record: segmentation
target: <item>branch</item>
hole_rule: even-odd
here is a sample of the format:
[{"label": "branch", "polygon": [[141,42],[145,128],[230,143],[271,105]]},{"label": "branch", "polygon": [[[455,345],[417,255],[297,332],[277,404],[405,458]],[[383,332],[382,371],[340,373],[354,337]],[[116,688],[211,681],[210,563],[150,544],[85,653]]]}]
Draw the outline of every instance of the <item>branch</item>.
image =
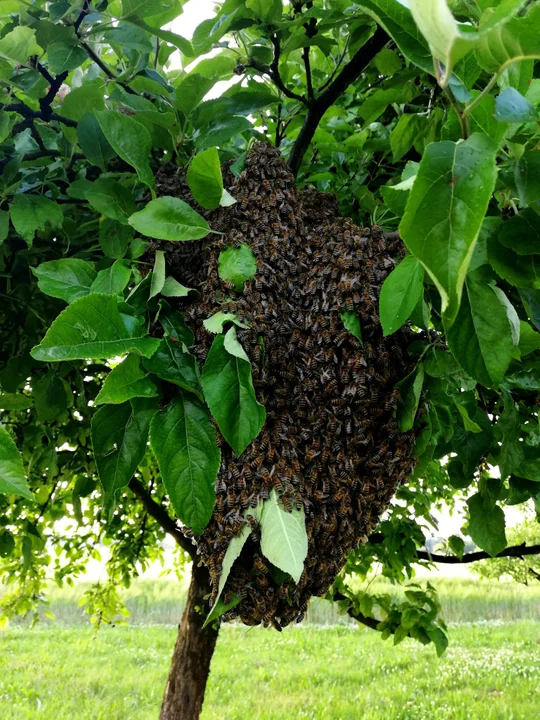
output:
[{"label": "branch", "polygon": [[461,559],[456,556],[452,555],[434,554],[427,551],[417,551],[417,558],[437,563],[456,564],[469,563],[487,559],[493,559],[507,557],[523,558],[526,556],[540,554],[540,545],[526,546],[525,543],[521,545],[508,547],[504,550],[495,556],[492,556],[486,552],[480,551],[465,554]]},{"label": "branch", "polygon": [[290,170],[297,175],[305,154],[310,145],[317,128],[325,113],[360,75],[389,40],[389,35],[379,26],[375,33],[345,66],[341,72],[323,93],[313,103],[309,103],[309,109],[300,132],[294,145],[288,162]]},{"label": "branch", "polygon": [[306,74],[306,78],[308,98],[310,101],[314,101],[314,94],[312,78],[310,60],[310,51],[309,47],[303,47],[303,58]]},{"label": "branch", "polygon": [[116,75],[101,59],[90,46],[87,42],[81,42],[81,45],[90,57],[111,80],[117,81],[120,86],[127,92],[134,95],[140,96],[140,93],[131,88],[126,82],[119,81]]},{"label": "branch", "polygon": [[81,10],[73,26],[76,34],[78,35],[79,28],[83,21],[85,17],[88,13],[90,4],[90,0],[84,0]]},{"label": "branch", "polygon": [[23,162],[34,161],[46,157],[56,158],[59,157],[63,157],[67,160],[73,160],[71,159],[79,160],[87,158],[83,153],[73,153],[69,158],[65,156],[60,152],[56,150],[52,149],[48,149],[44,149],[39,151],[25,154],[22,159]]},{"label": "branch", "polygon": [[[350,617],[373,630],[378,630],[378,626],[381,621],[371,617],[366,616],[359,611],[355,612],[351,604],[347,610],[347,613]],[[333,600],[337,602],[344,600],[350,602],[350,598],[348,598],[344,595],[340,593],[335,593],[333,596]]]},{"label": "branch", "polygon": [[[495,556],[491,556],[486,552],[480,551],[473,552],[463,555],[462,559],[454,555],[436,554],[423,550],[417,550],[416,555],[418,560],[424,560],[437,563],[450,564],[464,564],[478,561],[486,559],[493,559],[507,557],[511,557],[522,558],[533,555],[540,554],[540,544],[528,546],[524,542],[523,544],[514,546],[509,546]],[[382,544],[385,539],[383,533],[374,533],[369,536],[368,540],[369,544],[375,545]]]},{"label": "branch", "polygon": [[189,540],[182,532],[173,519],[168,514],[166,510],[157,503],[154,500],[138,479],[132,478],[129,484],[129,487],[139,500],[149,515],[155,519],[165,532],[172,536],[180,547],[194,560],[196,556],[196,549]]},{"label": "branch", "polygon": [[53,112],[34,111],[22,102],[13,104],[2,106],[2,110],[16,112],[27,118],[40,119],[46,122],[55,121],[59,122],[69,127],[77,128],[77,122]]},{"label": "branch", "polygon": [[54,77],[52,77],[46,68],[41,63],[37,63],[37,68],[41,75],[46,79],[49,84],[49,88],[45,97],[39,99],[39,104],[44,118],[46,118],[53,113],[50,107],[61,86],[68,76],[68,70]]}]

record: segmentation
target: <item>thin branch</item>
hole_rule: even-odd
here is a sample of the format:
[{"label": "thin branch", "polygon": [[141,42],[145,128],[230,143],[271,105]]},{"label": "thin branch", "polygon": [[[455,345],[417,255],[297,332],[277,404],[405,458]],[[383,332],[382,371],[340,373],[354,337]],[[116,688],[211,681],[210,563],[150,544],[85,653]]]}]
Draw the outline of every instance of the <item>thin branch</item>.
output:
[{"label": "thin branch", "polygon": [[[454,555],[450,555],[431,553],[425,550],[417,550],[416,555],[418,559],[437,563],[450,564],[464,564],[478,561],[486,559],[493,559],[505,557],[511,557],[522,558],[528,556],[540,554],[540,544],[528,546],[524,543],[523,544],[514,546],[509,546],[495,556],[491,556],[487,552],[481,551],[466,553],[461,559]],[[378,545],[384,543],[385,539],[383,533],[372,533],[368,539],[369,544],[374,545]]]},{"label": "thin branch", "polygon": [[319,124],[326,112],[361,74],[389,40],[389,35],[379,26],[374,34],[344,67],[340,73],[324,92],[314,102],[309,102],[309,109],[302,127],[293,147],[288,163],[291,170],[296,177],[304,157],[310,145]]},{"label": "thin branch", "polygon": [[28,118],[45,120],[46,122],[55,121],[59,122],[69,127],[77,128],[77,122],[53,112],[34,111],[22,102],[9,104],[2,108],[6,111],[16,112]]},{"label": "thin branch", "polygon": [[[359,611],[355,611],[353,607],[349,606],[347,613],[350,617],[373,630],[378,630],[378,626],[381,621],[371,617],[365,615]],[[350,599],[340,593],[335,593],[333,596],[333,601],[339,602],[340,601],[350,601]]]},{"label": "thin branch", "polygon": [[306,79],[308,98],[310,101],[314,101],[314,92],[312,78],[310,60],[310,51],[309,47],[303,47],[303,58],[306,74]]},{"label": "thin branch", "polygon": [[80,27],[85,17],[88,13],[90,4],[90,0],[84,0],[81,10],[73,26],[75,31],[77,35]]},{"label": "thin branch", "polygon": [[90,57],[111,80],[117,81],[120,86],[127,92],[134,95],[140,96],[140,93],[134,90],[126,83],[118,80],[116,75],[101,59],[90,46],[87,42],[81,42],[81,45]]},{"label": "thin branch", "polygon": [[508,547],[500,553],[493,557],[485,551],[479,551],[465,554],[461,559],[456,556],[452,555],[434,554],[427,551],[417,551],[417,558],[437,563],[454,564],[461,564],[475,562],[481,560],[508,557],[522,558],[528,556],[540,554],[540,545],[527,546],[523,544],[521,545]]},{"label": "thin branch", "polygon": [[44,148],[46,149],[30,153],[25,154],[22,159],[23,162],[34,161],[42,158],[49,157],[54,158],[63,157],[67,160],[68,159],[80,160],[86,157],[83,153],[73,153],[69,158],[65,157],[62,153],[57,150]]},{"label": "thin branch", "polygon": [[132,478],[129,484],[129,487],[140,501],[143,506],[149,515],[154,518],[163,529],[167,533],[172,536],[177,543],[194,561],[196,557],[196,549],[190,541],[182,532],[175,522],[169,515],[166,510],[155,501],[147,491],[139,480]]}]

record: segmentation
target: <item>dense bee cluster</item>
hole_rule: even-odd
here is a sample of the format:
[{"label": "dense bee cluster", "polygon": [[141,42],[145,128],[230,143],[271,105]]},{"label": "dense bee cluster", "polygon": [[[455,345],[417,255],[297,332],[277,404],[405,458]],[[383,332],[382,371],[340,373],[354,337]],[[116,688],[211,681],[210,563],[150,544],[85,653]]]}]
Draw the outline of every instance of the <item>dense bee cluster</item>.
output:
[{"label": "dense bee cluster", "polygon": [[[266,407],[267,421],[260,435],[238,459],[223,442],[221,468],[216,487],[217,497],[213,518],[197,543],[201,560],[208,566],[216,592],[223,558],[231,538],[249,521],[253,531],[227,581],[225,601],[235,593],[243,599],[227,616],[251,625],[261,623],[281,627],[303,618],[310,596],[325,594],[348,555],[373,529],[398,487],[412,471],[413,435],[399,435],[394,418],[398,394],[394,385],[411,370],[405,349],[409,341],[405,330],[384,340],[377,313],[379,289],[402,252],[398,243],[386,239],[378,228],[361,229],[339,215],[335,198],[319,192],[295,190],[294,179],[274,147],[258,142],[248,155],[244,171],[238,179],[225,171],[225,184],[238,203],[232,207],[205,214],[213,229],[223,232],[199,243],[167,246],[170,270],[180,282],[197,287],[201,294],[197,302],[178,302],[196,336],[195,351],[203,361],[213,339],[201,322],[218,311],[234,312],[250,325],[238,335],[252,362],[256,396]],[[310,547],[300,583],[279,576],[262,558],[257,523],[248,513],[275,488],[286,508],[303,507]],[[257,258],[258,271],[240,295],[218,277],[218,257],[222,248],[247,242]],[[160,194],[174,194],[194,204],[182,179],[161,177]],[[343,326],[342,312],[355,312],[361,321],[362,343]]]}]

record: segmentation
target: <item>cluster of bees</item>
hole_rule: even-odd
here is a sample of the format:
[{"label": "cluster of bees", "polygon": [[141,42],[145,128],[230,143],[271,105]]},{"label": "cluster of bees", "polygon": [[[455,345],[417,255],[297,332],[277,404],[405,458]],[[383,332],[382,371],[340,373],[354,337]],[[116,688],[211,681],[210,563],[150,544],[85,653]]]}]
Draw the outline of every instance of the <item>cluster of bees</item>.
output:
[{"label": "cluster of bees", "polygon": [[[224,233],[196,243],[165,244],[171,272],[180,282],[200,290],[197,302],[177,301],[197,339],[193,350],[202,363],[214,338],[203,327],[203,321],[218,311],[233,312],[250,326],[237,334],[251,361],[257,399],[266,406],[267,420],[263,430],[239,458],[221,441],[222,463],[216,486],[217,499],[212,520],[202,535],[194,539],[202,562],[209,568],[215,597],[225,552],[232,538],[249,522],[252,533],[229,576],[224,593],[225,603],[237,594],[243,600],[224,617],[253,625],[261,623],[281,628],[304,617],[310,596],[324,595],[343,566],[348,554],[372,532],[395,492],[413,470],[413,434],[399,434],[394,417],[398,394],[394,386],[412,369],[406,350],[410,337],[405,329],[384,340],[377,312],[380,287],[402,253],[399,242],[386,239],[378,228],[362,229],[340,216],[335,197],[312,190],[297,191],[293,178],[275,147],[257,142],[250,151],[240,178],[224,171],[225,186],[238,201],[234,206],[204,213],[214,230]],[[304,508],[309,545],[308,555],[298,584],[272,567],[261,554],[259,525],[252,510],[273,491],[277,490],[285,509]],[[257,273],[240,294],[218,276],[218,257],[223,248],[248,243],[257,258]],[[183,177],[162,177],[160,194],[173,194],[194,205]],[[361,324],[362,341],[344,327],[342,313],[356,313]]]}]

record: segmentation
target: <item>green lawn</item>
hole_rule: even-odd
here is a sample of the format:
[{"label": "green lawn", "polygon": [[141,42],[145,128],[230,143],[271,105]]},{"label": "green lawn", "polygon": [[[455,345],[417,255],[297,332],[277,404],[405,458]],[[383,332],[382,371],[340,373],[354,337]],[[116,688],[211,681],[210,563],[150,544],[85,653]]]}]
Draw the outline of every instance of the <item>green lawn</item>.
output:
[{"label": "green lawn", "polygon": [[[540,716],[540,623],[530,620],[455,625],[451,630],[451,646],[442,660],[437,659],[432,648],[423,648],[409,640],[395,648],[388,642],[383,643],[374,632],[349,626],[319,628],[312,626],[288,628],[281,634],[259,628],[226,627],[220,637],[210,679],[203,720],[287,720],[295,718],[325,720],[423,720],[489,720],[537,720]],[[35,630],[12,626],[0,636],[0,720],[156,720],[176,630],[166,626],[104,628],[96,636],[89,627],[39,627]]]}]

